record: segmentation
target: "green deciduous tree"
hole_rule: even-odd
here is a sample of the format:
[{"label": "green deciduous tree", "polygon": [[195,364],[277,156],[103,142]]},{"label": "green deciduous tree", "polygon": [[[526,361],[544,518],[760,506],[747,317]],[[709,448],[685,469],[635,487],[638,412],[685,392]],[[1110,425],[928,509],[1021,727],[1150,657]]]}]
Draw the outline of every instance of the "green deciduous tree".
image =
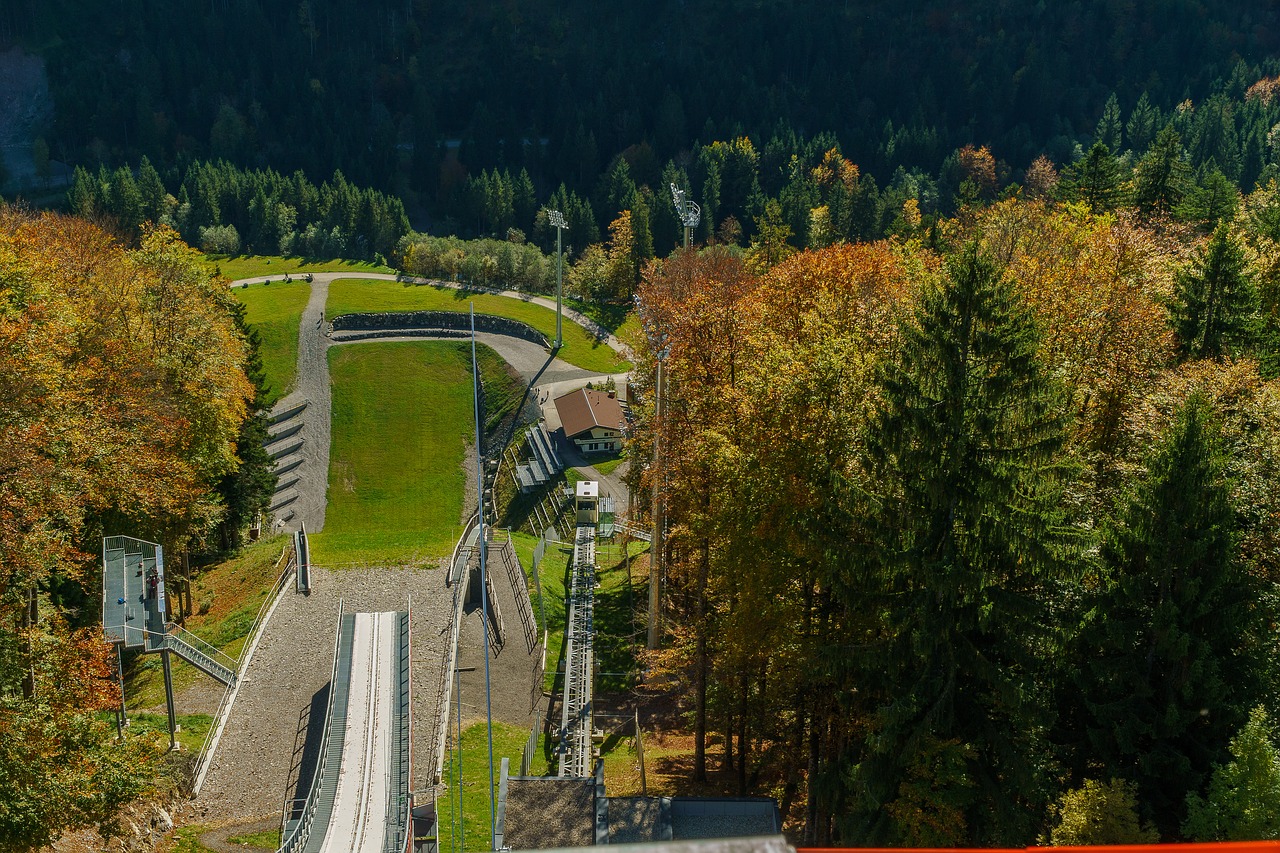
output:
[{"label": "green deciduous tree", "polygon": [[1132,783],[1113,778],[1109,783],[1087,779],[1080,788],[1068,791],[1050,811],[1055,824],[1049,834],[1048,843],[1053,846],[1151,844],[1159,841],[1158,832],[1151,827],[1140,822],[1136,786]]},{"label": "green deciduous tree", "polygon": [[1264,840],[1280,838],[1280,750],[1276,746],[1274,729],[1263,706],[1251,710],[1247,724],[1232,740],[1229,748],[1233,761],[1214,767],[1205,798],[1193,791],[1187,797],[1187,818],[1182,827],[1183,834],[1197,841]]}]

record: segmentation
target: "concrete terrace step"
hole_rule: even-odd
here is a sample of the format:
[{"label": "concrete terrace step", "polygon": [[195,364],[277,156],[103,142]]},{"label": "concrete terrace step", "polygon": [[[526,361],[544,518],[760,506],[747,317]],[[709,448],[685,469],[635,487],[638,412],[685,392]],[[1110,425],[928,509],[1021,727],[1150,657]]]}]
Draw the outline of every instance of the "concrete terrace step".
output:
[{"label": "concrete terrace step", "polygon": [[292,420],[284,424],[284,427],[275,431],[269,431],[268,437],[264,442],[264,446],[277,442],[295,435],[304,429],[305,422],[301,420]]},{"label": "concrete terrace step", "polygon": [[271,450],[270,455],[273,461],[301,450],[304,445],[304,441],[299,439],[288,444],[275,449]]},{"label": "concrete terrace step", "polygon": [[301,478],[300,476],[288,476],[279,478],[276,486],[275,493],[280,493],[296,485],[300,482]]},{"label": "concrete terrace step", "polygon": [[269,420],[272,425],[278,424],[302,414],[309,407],[309,401],[304,401],[277,412],[273,412]]},{"label": "concrete terrace step", "polygon": [[270,509],[273,512],[298,500],[300,496],[297,490],[293,489],[289,489],[285,491],[276,493],[272,498]]},{"label": "concrete terrace step", "polygon": [[283,475],[292,471],[299,467],[304,460],[300,455],[289,458],[285,458],[286,455],[275,459],[275,473],[279,476]]}]

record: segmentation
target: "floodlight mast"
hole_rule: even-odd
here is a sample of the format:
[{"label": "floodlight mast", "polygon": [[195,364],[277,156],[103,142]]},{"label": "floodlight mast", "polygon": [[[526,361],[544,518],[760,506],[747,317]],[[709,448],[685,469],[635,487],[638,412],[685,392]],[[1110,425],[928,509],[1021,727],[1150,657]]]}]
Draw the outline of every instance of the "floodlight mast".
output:
[{"label": "floodlight mast", "polygon": [[556,298],[557,302],[556,325],[556,336],[553,349],[558,350],[562,345],[562,230],[568,226],[563,213],[557,210],[547,209],[548,222],[557,229],[557,285]]},{"label": "floodlight mast", "polygon": [[684,227],[684,245],[686,249],[690,246],[692,231],[699,223],[701,212],[698,204],[687,198],[686,192],[675,184],[671,182],[670,186],[673,196],[673,201],[676,212]]}]

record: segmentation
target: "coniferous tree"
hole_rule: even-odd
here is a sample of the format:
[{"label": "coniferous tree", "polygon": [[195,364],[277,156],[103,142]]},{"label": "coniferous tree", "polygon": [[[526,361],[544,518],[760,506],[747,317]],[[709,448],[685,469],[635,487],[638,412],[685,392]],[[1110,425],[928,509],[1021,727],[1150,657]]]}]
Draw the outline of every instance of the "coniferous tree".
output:
[{"label": "coniferous tree", "polygon": [[[1038,739],[1048,711],[1044,675],[1055,648],[1052,609],[1056,586],[1070,574],[1078,540],[1069,532],[1061,496],[1071,471],[1061,455],[1067,426],[1063,396],[1037,358],[1038,332],[994,262],[971,244],[949,263],[945,283],[924,296],[914,323],[904,323],[897,357],[886,364],[879,379],[883,400],[868,437],[872,481],[883,485],[875,509],[878,606],[884,614],[885,645],[860,688],[870,691],[879,681],[881,704],[874,718],[869,751],[855,772],[857,804],[849,830],[858,843],[929,843],[945,839],[915,834],[906,813],[922,811],[944,817],[958,832],[949,842],[1024,844],[1033,836],[1032,815],[1044,806],[1043,745]],[[895,799],[922,766],[934,783],[924,805],[902,810]]]},{"label": "coniferous tree", "polygon": [[1161,122],[1161,114],[1159,108],[1151,104],[1147,93],[1144,91],[1140,96],[1126,126],[1126,132],[1129,143],[1130,149],[1134,151],[1144,151],[1154,139]]},{"label": "coniferous tree", "polygon": [[250,412],[242,422],[236,443],[236,455],[240,462],[238,469],[222,478],[217,489],[227,510],[220,527],[223,549],[228,550],[239,547],[244,528],[267,510],[276,487],[277,479],[272,459],[265,446],[268,435],[269,413],[268,391],[260,353],[260,340],[257,332],[247,324],[244,304],[229,299],[229,308],[237,327],[246,340],[247,348],[244,371],[255,391]]},{"label": "coniferous tree", "polygon": [[1096,143],[1102,143],[1111,151],[1116,152],[1121,150],[1122,140],[1122,121],[1117,95],[1113,92],[1108,99],[1104,107],[1103,113],[1095,130],[1094,136]]},{"label": "coniferous tree", "polygon": [[1121,199],[1121,174],[1120,165],[1107,144],[1100,141],[1093,144],[1085,158],[1066,169],[1059,186],[1059,191],[1068,198],[1085,203],[1094,213],[1114,209]]},{"label": "coniferous tree", "polygon": [[166,189],[157,171],[145,155],[140,162],[136,183],[142,199],[142,213],[144,221],[149,221],[159,224],[165,212]]},{"label": "coniferous tree", "polygon": [[1211,158],[1201,169],[1198,179],[1177,208],[1176,213],[1180,219],[1196,223],[1207,229],[1214,229],[1221,221],[1233,218],[1239,203],[1239,193],[1236,187],[1217,167]]},{"label": "coniferous tree", "polygon": [[1092,757],[1112,772],[1135,780],[1151,816],[1165,833],[1178,828],[1187,791],[1197,791],[1212,762],[1221,758],[1231,734],[1242,724],[1258,696],[1255,584],[1236,559],[1237,524],[1224,471],[1224,460],[1205,402],[1195,395],[1186,402],[1148,463],[1146,473],[1105,535],[1101,553],[1103,576],[1091,610],[1097,615],[1087,631],[1091,648],[1081,672],[1081,689],[1090,715],[1089,735]]},{"label": "coniferous tree", "polygon": [[1248,268],[1243,248],[1225,223],[1218,226],[1206,245],[1189,265],[1178,272],[1171,307],[1171,317],[1181,354],[1186,358],[1218,358],[1247,348],[1254,338],[1257,310],[1257,295]]},{"label": "coniferous tree", "polygon": [[1168,214],[1180,203],[1186,192],[1189,181],[1190,167],[1186,161],[1179,135],[1172,124],[1159,132],[1152,144],[1137,165],[1134,177],[1134,203],[1145,212]]}]

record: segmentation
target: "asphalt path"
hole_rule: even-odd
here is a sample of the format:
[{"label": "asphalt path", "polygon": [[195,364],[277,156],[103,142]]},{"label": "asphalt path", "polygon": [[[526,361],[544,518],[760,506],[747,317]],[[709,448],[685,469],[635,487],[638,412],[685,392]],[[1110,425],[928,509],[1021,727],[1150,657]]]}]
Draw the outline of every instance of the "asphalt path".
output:
[{"label": "asphalt path", "polygon": [[[300,319],[297,378],[294,390],[275,404],[273,412],[284,412],[306,402],[308,407],[301,413],[303,442],[300,450],[301,462],[290,474],[299,478],[293,518],[279,527],[295,531],[301,523],[313,534],[324,529],[331,439],[331,392],[327,353],[330,346],[358,342],[436,339],[456,340],[460,338],[434,335],[425,330],[419,335],[410,330],[393,337],[367,337],[350,333],[331,334],[324,314],[329,286],[334,280],[348,278],[401,281],[482,292],[536,304],[555,310],[555,300],[510,290],[465,288],[450,282],[380,273],[324,272],[312,274],[310,297]],[[587,371],[550,356],[546,349],[520,338],[486,332],[477,334],[477,340],[490,346],[528,382],[539,382],[538,390],[578,387],[588,381],[602,381],[606,376]],[[579,312],[564,307],[564,317],[577,323],[623,357],[631,358],[630,350],[609,332]],[[304,276],[281,274],[235,280],[229,286],[238,287],[266,281],[303,280]]]}]

